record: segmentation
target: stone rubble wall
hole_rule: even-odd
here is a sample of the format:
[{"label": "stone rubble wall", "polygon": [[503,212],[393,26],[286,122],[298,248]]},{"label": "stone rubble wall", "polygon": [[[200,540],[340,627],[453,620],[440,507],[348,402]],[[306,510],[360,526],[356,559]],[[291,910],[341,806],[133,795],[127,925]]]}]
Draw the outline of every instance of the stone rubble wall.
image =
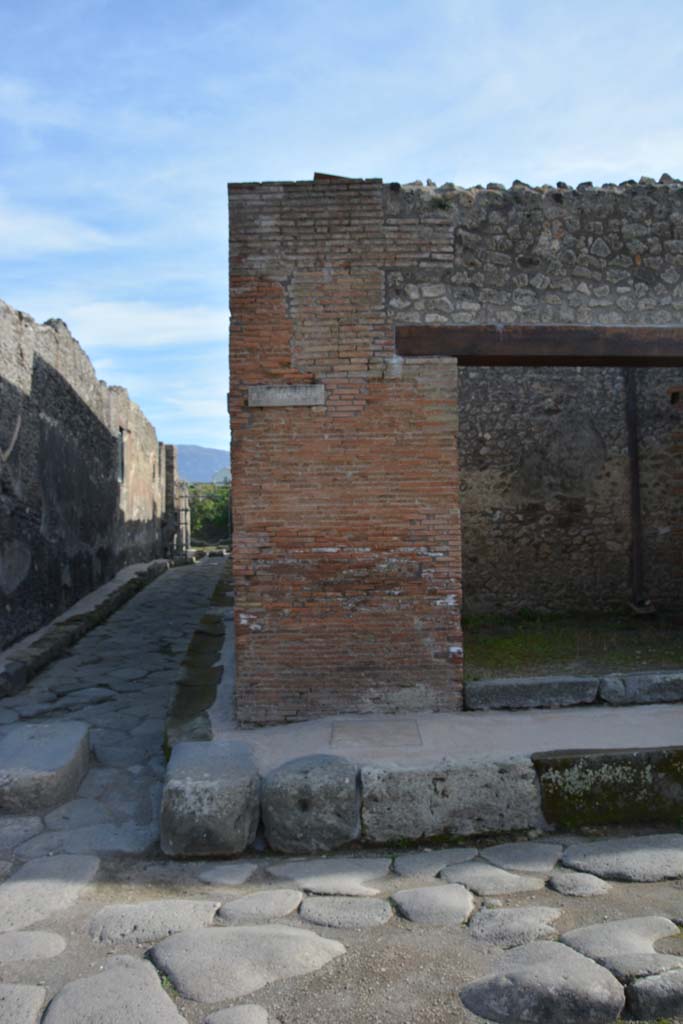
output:
[{"label": "stone rubble wall", "polygon": [[[514,612],[524,609],[555,611],[622,607],[629,600],[630,558],[629,471],[625,425],[623,371],[613,368],[544,368],[462,367],[459,375],[461,488],[464,608],[470,612]],[[440,249],[413,266],[386,269],[387,305],[402,324],[530,323],[679,325],[683,320],[683,184],[664,175],[660,184],[647,179],[620,185],[530,188],[522,183],[464,190],[451,185],[385,187],[387,222],[399,238],[411,234],[437,242]],[[683,404],[672,404],[671,391],[683,387],[683,370],[638,370],[645,592],[657,606],[680,609],[683,604],[683,511],[681,507]]]},{"label": "stone rubble wall", "polygon": [[[123,388],[109,387],[97,378],[90,360],[62,321],[52,320],[42,325],[0,300],[0,650],[38,628],[110,578],[126,564],[151,560],[166,554],[162,525],[165,513],[167,482],[163,449],[151,424]],[[124,478],[119,484],[118,433],[123,432]]]}]

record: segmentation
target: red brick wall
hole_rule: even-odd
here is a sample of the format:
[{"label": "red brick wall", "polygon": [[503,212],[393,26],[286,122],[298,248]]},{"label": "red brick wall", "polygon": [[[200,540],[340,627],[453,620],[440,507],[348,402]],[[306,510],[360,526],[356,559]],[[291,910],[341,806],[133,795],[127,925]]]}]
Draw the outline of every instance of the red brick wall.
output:
[{"label": "red brick wall", "polygon": [[[420,225],[391,219],[385,211],[386,190],[376,181],[233,185],[230,189],[231,261],[231,410],[238,718],[245,723],[268,723],[340,712],[456,709],[461,706],[460,529],[458,501],[456,368],[454,360],[400,360],[394,355],[393,326],[396,315],[385,298],[385,270],[441,258],[438,234],[430,227],[427,247]],[[323,383],[327,404],[313,407],[255,408],[247,406],[248,385]]]}]

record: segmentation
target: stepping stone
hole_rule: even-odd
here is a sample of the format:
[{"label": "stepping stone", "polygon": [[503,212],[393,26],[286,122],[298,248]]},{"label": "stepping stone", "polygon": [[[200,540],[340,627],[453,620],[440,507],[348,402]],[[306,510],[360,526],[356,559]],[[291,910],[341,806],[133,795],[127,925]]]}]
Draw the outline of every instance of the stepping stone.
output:
[{"label": "stepping stone", "polygon": [[561,942],[602,965],[623,981],[676,969],[683,969],[683,958],[656,952],[654,945],[656,941],[679,934],[679,928],[669,919],[659,916],[651,916],[616,921],[586,926],[564,933],[561,937]]},{"label": "stepping stone", "polygon": [[206,1019],[205,1024],[268,1024],[269,1018],[266,1009],[255,1004],[244,1004],[242,1005],[218,1011],[209,1015]]},{"label": "stepping stone", "polygon": [[99,942],[115,944],[123,942],[134,942],[138,944],[155,941],[174,933],[192,928],[210,926],[220,905],[216,902],[195,900],[169,899],[131,904],[115,904],[102,908],[92,920],[89,931],[91,938]]},{"label": "stepping stone", "polygon": [[631,1017],[640,1020],[649,1020],[680,1019],[683,1015],[683,970],[673,970],[658,975],[634,980],[629,985],[627,991],[627,1005]]},{"label": "stepping stone", "polygon": [[387,923],[394,916],[391,904],[385,900],[374,898],[322,896],[310,896],[303,900],[299,913],[302,919],[309,923],[325,927],[354,929],[378,927]]},{"label": "stepping stone", "polygon": [[652,882],[673,878],[683,877],[683,834],[663,834],[597,841],[572,845],[565,852],[562,859],[563,866],[594,874],[603,878],[625,881]]},{"label": "stepping stone", "polygon": [[62,936],[55,933],[36,931],[32,932],[6,932],[0,933],[0,964],[7,964],[16,962],[52,958],[60,955],[66,949],[66,943]]},{"label": "stepping stone", "polygon": [[528,876],[520,876],[506,871],[483,861],[472,861],[467,863],[446,868],[440,873],[440,877],[448,882],[457,883],[464,885],[473,892],[481,896],[495,896],[544,889],[544,879]]},{"label": "stepping stone", "polygon": [[186,1024],[184,1020],[167,994],[163,990],[152,964],[127,956],[116,956],[106,961],[100,973],[67,983],[50,1004],[41,1024],[105,1024]]},{"label": "stepping stone", "polygon": [[531,842],[507,843],[485,848],[480,851],[480,856],[496,866],[509,871],[536,874],[548,877],[562,855],[563,846],[555,844],[529,841]]},{"label": "stepping stone", "polygon": [[473,938],[492,944],[508,947],[526,944],[535,940],[556,938],[558,932],[551,926],[561,915],[562,909],[546,907],[515,907],[499,909],[481,909],[470,922],[469,931]]},{"label": "stepping stone", "polygon": [[18,984],[0,984],[0,1024],[38,1024],[45,1000],[46,992],[44,988],[39,986]]},{"label": "stepping stone", "polygon": [[357,767],[345,758],[327,755],[313,755],[292,760],[268,772],[262,780],[261,809],[266,839],[271,849],[286,853],[312,853],[330,851],[354,841],[360,836],[360,791]]},{"label": "stepping stone", "polygon": [[150,955],[157,968],[167,975],[180,994],[185,998],[208,1003],[239,999],[274,981],[306,974],[319,969],[346,951],[341,943],[323,938],[303,928],[272,924],[193,930],[173,935],[153,947]]},{"label": "stepping stone", "polygon": [[404,877],[416,876],[421,877],[434,877],[444,868],[451,865],[466,862],[477,856],[478,851],[474,848],[445,848],[438,850],[430,850],[418,851],[399,855],[394,859],[393,870],[397,875]]},{"label": "stepping stone", "polygon": [[161,811],[161,844],[163,852],[172,856],[228,856],[241,853],[254,842],[260,815],[260,776],[250,749],[245,743],[215,740],[210,742],[181,742],[175,746],[167,768]]},{"label": "stepping stone", "polygon": [[380,891],[365,884],[368,880],[383,878],[388,872],[391,862],[389,858],[371,857],[346,858],[336,857],[327,859],[321,858],[286,862],[281,865],[269,865],[268,873],[276,878],[294,881],[304,890],[322,895],[377,896]]},{"label": "stepping stone", "polygon": [[625,1000],[623,988],[608,971],[567,947],[555,942],[534,942],[510,952],[494,965],[494,972],[464,987],[459,994],[463,1005],[478,1016],[503,1024],[584,1024],[613,1024],[623,1009]]},{"label": "stepping stone", "polygon": [[610,884],[594,875],[558,867],[552,874],[548,883],[550,888],[564,895],[579,897],[599,896],[607,894],[612,888]]},{"label": "stepping stone", "polygon": [[0,886],[0,932],[19,930],[50,917],[75,903],[84,887],[95,878],[99,867],[98,857],[65,855],[38,859],[24,865]]},{"label": "stepping stone", "polygon": [[471,893],[460,884],[448,884],[417,888],[396,892],[392,898],[401,915],[414,923],[441,926],[453,926],[465,923],[469,918],[474,908],[474,903]]},{"label": "stepping stone", "polygon": [[285,889],[269,889],[243,896],[225,903],[221,907],[217,917],[223,922],[229,924],[251,921],[264,921],[289,915],[298,909],[302,899],[302,894],[299,890]]},{"label": "stepping stone", "polygon": [[198,877],[200,881],[208,885],[230,887],[237,887],[247,882],[258,869],[258,865],[254,862],[239,861],[235,862],[214,865],[201,871]]},{"label": "stepping stone", "polygon": [[0,811],[13,812],[24,812],[49,808],[64,802],[74,796],[86,772],[89,758],[88,726],[80,722],[66,721],[53,721],[45,723],[13,725],[0,741]]},{"label": "stepping stone", "polygon": [[19,816],[1,815],[0,820],[0,850],[12,850],[17,846],[43,831],[43,824],[39,816]]}]

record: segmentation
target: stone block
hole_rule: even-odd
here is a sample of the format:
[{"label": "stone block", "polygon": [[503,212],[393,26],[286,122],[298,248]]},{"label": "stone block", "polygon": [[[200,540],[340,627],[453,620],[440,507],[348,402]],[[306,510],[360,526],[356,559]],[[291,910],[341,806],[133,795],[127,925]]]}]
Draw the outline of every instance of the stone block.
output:
[{"label": "stone block", "polygon": [[49,722],[12,725],[0,742],[0,811],[14,813],[48,809],[73,798],[87,770],[89,758],[89,725],[79,722],[54,720]]},{"label": "stone block", "polygon": [[226,741],[182,742],[175,747],[167,768],[161,808],[161,847],[166,854],[179,857],[204,856],[227,856],[240,853],[254,841],[259,820],[260,779],[251,751],[245,743]]},{"label": "stone block", "polygon": [[622,750],[583,750],[546,752],[532,755],[541,787],[543,812],[548,822],[562,828],[572,829],[588,826],[660,824],[679,825],[683,803],[683,747]]},{"label": "stone block", "polygon": [[683,701],[683,671],[671,671],[635,673],[607,676],[600,680],[599,691],[599,699],[612,705],[621,705],[678,702]]},{"label": "stone block", "polygon": [[546,676],[526,678],[506,678],[470,681],[465,684],[465,705],[468,710],[515,709],[569,706],[592,703],[597,699],[598,687],[598,678],[565,676]]},{"label": "stone block", "polygon": [[402,839],[420,839],[431,836],[483,834],[544,827],[539,786],[530,757],[513,757],[500,762],[480,761],[447,762],[425,767],[372,766],[361,769],[362,803],[362,831],[365,841],[381,843]]},{"label": "stone block", "polygon": [[330,851],[358,838],[360,834],[360,793],[357,767],[345,758],[326,755],[313,755],[292,760],[272,770],[264,777],[262,787],[262,815],[267,842],[272,849],[287,853],[309,853]]}]

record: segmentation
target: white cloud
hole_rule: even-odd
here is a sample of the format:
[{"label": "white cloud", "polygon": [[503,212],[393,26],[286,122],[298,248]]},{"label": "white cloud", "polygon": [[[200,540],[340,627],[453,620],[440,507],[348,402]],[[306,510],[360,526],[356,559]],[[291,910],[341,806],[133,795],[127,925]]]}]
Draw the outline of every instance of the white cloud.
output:
[{"label": "white cloud", "polygon": [[73,128],[79,124],[80,116],[76,108],[70,104],[42,97],[26,82],[20,79],[0,77],[0,120],[9,122],[23,129],[36,127]]},{"label": "white cloud", "polygon": [[201,305],[172,307],[158,302],[136,301],[94,301],[65,307],[63,314],[75,336],[83,339],[87,350],[111,346],[117,348],[153,348],[169,345],[188,345],[225,339],[227,345],[228,327],[228,311]]},{"label": "white cloud", "polygon": [[114,239],[106,233],[68,216],[55,213],[46,213],[14,206],[0,197],[0,260],[5,261],[20,259],[29,259],[50,253],[87,252],[105,249],[114,245]]}]

